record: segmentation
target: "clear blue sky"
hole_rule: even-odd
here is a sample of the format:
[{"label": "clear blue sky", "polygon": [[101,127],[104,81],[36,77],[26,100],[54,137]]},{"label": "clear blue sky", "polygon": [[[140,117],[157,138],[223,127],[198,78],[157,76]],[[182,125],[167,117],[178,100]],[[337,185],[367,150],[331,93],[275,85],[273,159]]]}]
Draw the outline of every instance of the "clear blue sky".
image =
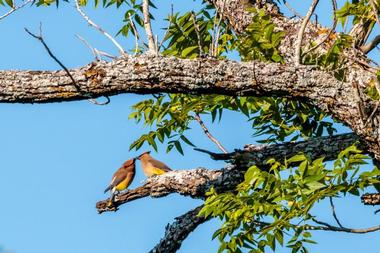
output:
[{"label": "clear blue sky", "polygon": [[[97,253],[120,252],[144,253],[153,247],[163,235],[166,224],[173,222],[174,218],[199,205],[200,201],[175,195],[158,199],[145,198],[122,206],[118,212],[98,215],[94,204],[107,196],[102,193],[113,173],[123,161],[138,154],[128,151],[129,144],[145,131],[142,126],[128,120],[130,106],[145,97],[131,94],[111,97],[111,103],[106,106],[96,106],[86,101],[40,105],[0,104],[0,197],[2,203],[0,210],[0,252],[25,253]],[[39,43],[24,32],[24,26],[36,32],[42,21],[45,39],[57,56],[69,67],[81,66],[93,60],[90,51],[73,35],[78,33],[99,49],[117,54],[115,48],[81,19],[71,3],[62,2],[60,8],[25,8],[0,22],[1,41],[0,46],[0,69],[58,69]],[[312,252],[377,252],[379,233],[356,235],[316,232],[314,238],[320,243],[311,247]],[[254,141],[251,137],[252,132],[245,118],[237,114],[227,113],[221,124],[210,127],[212,131],[230,151]],[[351,227],[367,227],[380,222],[379,216],[373,215],[374,208],[363,206],[358,198],[347,198],[337,201],[337,211],[344,225]],[[185,147],[185,157],[174,152],[166,154],[163,149],[153,155],[175,169],[191,169],[200,166],[212,169],[222,167],[223,163],[214,162],[204,155]],[[184,243],[179,253],[216,252],[219,241],[211,241],[211,235],[220,223],[214,220],[199,227]],[[107,30],[115,35],[122,19],[122,10],[85,8],[87,13]],[[193,125],[189,137],[200,147],[216,150],[197,125]],[[320,203],[314,210],[326,221],[333,221],[327,203]],[[157,21],[170,12],[170,0],[158,2]],[[194,5],[194,1],[174,1],[174,11],[183,10]],[[139,169],[131,188],[139,186],[144,177]],[[323,20],[323,14],[331,1],[322,1],[319,18]],[[126,47],[133,45],[133,41],[118,37],[119,41]],[[163,34],[158,28],[167,24],[161,21],[154,26],[156,32]],[[5,7],[0,7],[0,15],[6,11]],[[303,0],[300,12],[305,13]],[[290,252],[287,248],[278,252]]]}]

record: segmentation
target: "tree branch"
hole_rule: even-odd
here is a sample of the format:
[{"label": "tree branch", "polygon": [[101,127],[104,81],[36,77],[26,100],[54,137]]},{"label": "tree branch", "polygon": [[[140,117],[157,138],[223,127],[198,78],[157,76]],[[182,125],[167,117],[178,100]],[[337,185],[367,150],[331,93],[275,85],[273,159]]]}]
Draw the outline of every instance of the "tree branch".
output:
[{"label": "tree branch", "polygon": [[360,48],[363,52],[364,53],[366,54],[373,50],[380,42],[380,35],[377,35],[374,39],[365,45],[361,46]]},{"label": "tree branch", "polygon": [[303,20],[298,32],[296,41],[295,46],[296,49],[295,54],[295,59],[294,61],[296,65],[301,64],[301,52],[303,36],[305,32],[306,26],[307,26],[314,11],[319,2],[319,0],[313,0],[313,1],[304,19]]},{"label": "tree branch", "polygon": [[[313,159],[326,155],[325,161],[332,160],[336,158],[340,151],[341,151],[356,141],[356,137],[345,134],[335,137],[325,137],[313,139],[300,143],[291,143],[267,145],[262,145],[260,150],[241,151],[243,153],[233,153],[229,158],[235,159],[236,165],[232,165],[222,169],[216,170],[208,170],[204,168],[200,168],[193,170],[178,170],[161,175],[148,178],[144,185],[135,189],[127,191],[116,196],[112,206],[109,205],[109,199],[97,202],[96,207],[99,213],[117,210],[119,206],[128,202],[141,198],[149,196],[154,197],[162,197],[172,193],[177,193],[194,198],[204,199],[206,193],[212,186],[218,192],[222,192],[234,190],[244,177],[244,173],[248,167],[254,164],[261,168],[266,169],[266,160],[273,158],[281,162],[285,159],[297,154],[301,151],[305,152]],[[227,153],[222,155],[228,156]]]},{"label": "tree branch", "polygon": [[115,38],[114,38],[101,27],[94,22],[81,10],[78,0],[74,0],[76,9],[81,16],[86,20],[89,25],[93,27],[101,33],[111,41],[118,49],[121,55],[126,55],[126,53],[124,49],[122,47],[116,40]]},{"label": "tree branch", "polygon": [[209,154],[213,160],[233,160],[240,166],[244,165],[245,167],[249,167],[254,164],[262,166],[266,166],[262,158],[267,159],[270,157],[282,162],[286,157],[290,157],[296,154],[303,152],[313,159],[316,157],[325,157],[325,161],[334,160],[339,152],[339,150],[343,150],[353,144],[357,142],[359,149],[365,149],[365,146],[359,142],[359,137],[350,133],[348,134],[344,134],[332,136],[312,138],[308,140],[295,143],[289,142],[281,144],[245,145],[244,150],[236,150],[235,152],[224,154],[213,153],[208,151],[196,148],[195,150]]},{"label": "tree branch", "polygon": [[224,153],[228,153],[228,152],[223,146],[209,131],[200,117],[201,116],[197,113],[196,112],[194,117],[195,119],[199,124],[208,138],[213,142],[214,142],[219,149]]},{"label": "tree branch", "polygon": [[153,54],[157,54],[157,49],[152,30],[151,25],[149,7],[149,0],[143,0],[142,6],[144,19],[144,26],[146,33],[148,41],[148,44],[149,52]]},{"label": "tree branch", "polygon": [[380,205],[380,193],[374,193],[370,194],[364,194],[361,198],[361,199],[365,206],[366,205]]},{"label": "tree branch", "polygon": [[158,244],[149,252],[152,253],[174,253],[179,249],[183,242],[191,232],[195,230],[195,228],[212,218],[211,216],[206,218],[202,216],[198,216],[199,211],[204,207],[201,205],[179,217],[175,218],[176,221],[166,227],[165,232],[164,238],[162,238]]},{"label": "tree branch", "polygon": [[24,2],[17,6],[13,6],[11,9],[11,10],[4,14],[0,16],[0,20],[1,20],[5,18],[14,12],[22,8],[33,1],[34,0],[26,0],[28,1],[24,1]]},{"label": "tree branch", "polygon": [[[138,57],[124,57],[112,62],[101,62],[69,71],[82,90],[86,91],[92,98],[123,93],[135,93],[142,94],[162,92],[194,94],[215,94],[249,96],[273,96],[288,97],[294,99],[305,99],[349,125],[354,132],[366,140],[370,151],[374,153],[376,158],[380,158],[379,134],[377,130],[380,128],[380,114],[375,114],[372,125],[365,127],[356,104],[357,98],[351,84],[357,82],[360,89],[376,78],[373,73],[352,71],[345,82],[337,80],[331,74],[311,66],[297,66],[258,62],[239,62],[206,58],[192,59],[181,59],[170,57],[143,55]],[[76,90],[71,80],[61,71],[11,71],[0,71],[0,102],[44,102],[67,101],[89,98]],[[363,110],[372,112],[376,105],[376,101],[363,97]]]}]

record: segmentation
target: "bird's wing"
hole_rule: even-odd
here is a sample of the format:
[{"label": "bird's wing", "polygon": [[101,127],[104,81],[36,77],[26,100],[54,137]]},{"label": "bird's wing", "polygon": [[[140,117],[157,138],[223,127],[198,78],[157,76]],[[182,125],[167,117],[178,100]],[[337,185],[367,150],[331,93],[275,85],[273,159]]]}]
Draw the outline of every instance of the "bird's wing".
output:
[{"label": "bird's wing", "polygon": [[157,168],[166,172],[172,171],[172,169],[171,169],[165,164],[157,160],[153,159],[151,159],[150,162],[151,163],[153,167]]},{"label": "bird's wing", "polygon": [[114,173],[113,177],[109,185],[106,189],[105,192],[106,192],[121,183],[128,175],[128,171],[124,169],[119,169],[118,171]]}]

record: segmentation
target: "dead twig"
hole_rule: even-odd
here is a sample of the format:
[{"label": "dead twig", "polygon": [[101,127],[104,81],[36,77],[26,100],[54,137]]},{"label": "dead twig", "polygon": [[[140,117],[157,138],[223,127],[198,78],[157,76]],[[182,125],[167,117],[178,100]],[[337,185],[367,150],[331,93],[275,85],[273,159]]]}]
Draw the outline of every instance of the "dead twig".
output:
[{"label": "dead twig", "polygon": [[343,227],[337,216],[334,203],[333,204],[333,200],[332,197],[329,197],[330,203],[331,209],[332,207],[332,212],[333,216],[337,223],[342,229]]},{"label": "dead twig", "polygon": [[217,145],[217,147],[225,154],[229,152],[222,146],[222,145],[209,131],[200,117],[201,116],[197,113],[195,113],[194,117],[195,119],[199,124],[208,138]]},{"label": "dead twig", "polygon": [[336,0],[332,0],[333,10],[333,23],[332,27],[327,34],[326,37],[322,39],[322,41],[302,54],[302,57],[306,55],[312,51],[313,51],[319,47],[327,41],[330,37],[333,32],[335,32],[335,29],[337,25],[337,18],[336,16],[337,4]]},{"label": "dead twig", "polygon": [[161,42],[160,41],[158,48],[158,50],[159,52],[164,42],[166,37],[170,30],[171,24],[172,26],[172,21],[174,13],[174,8],[172,3],[171,5],[171,13],[168,19],[169,23],[163,36]]},{"label": "dead twig", "polygon": [[13,6],[11,10],[1,16],[0,15],[0,20],[1,20],[12,14],[14,12],[22,8],[28,4],[34,1],[35,0],[28,0],[24,2],[18,6]]},{"label": "dead twig", "polygon": [[129,12],[128,17],[129,21],[131,25],[134,35],[135,39],[135,49],[134,56],[136,56],[137,55],[139,46],[138,47],[139,36],[138,32],[132,19],[130,14]]},{"label": "dead twig", "polygon": [[91,51],[95,59],[99,61],[100,59],[101,61],[100,56],[97,50],[88,43],[84,38],[77,34],[75,36],[85,44],[85,46],[87,46]]},{"label": "dead twig", "polygon": [[197,37],[198,46],[199,50],[199,54],[202,55],[204,54],[203,49],[203,43],[202,38],[200,32],[199,26],[198,25],[196,16],[194,12],[192,10],[191,15],[191,16],[195,30]]},{"label": "dead twig", "polygon": [[306,27],[316,7],[319,2],[319,0],[313,0],[313,1],[303,21],[299,30],[295,44],[296,52],[295,50],[294,63],[297,65],[301,64],[301,51],[303,36],[305,32]]},{"label": "dead twig", "polygon": [[[83,92],[72,75],[71,74],[67,67],[54,55],[43,38],[42,33],[42,25],[40,25],[40,31],[39,35],[37,35],[31,32],[26,28],[24,28],[27,33],[31,36],[40,41],[48,53],[51,58],[56,62],[57,62],[60,67],[62,67],[67,74],[71,80],[73,85],[77,91],[83,95]],[[87,94],[85,95],[89,98],[88,101],[96,105],[105,105],[109,103],[111,99],[107,96],[105,96],[107,100],[103,103],[101,103],[92,98],[91,97],[91,96]]]},{"label": "dead twig", "polygon": [[96,29],[100,32],[112,42],[118,49],[121,55],[127,55],[127,54],[120,44],[108,33],[101,27],[94,22],[81,10],[78,0],[75,0],[75,3],[76,9],[82,17],[86,20],[88,24]]}]

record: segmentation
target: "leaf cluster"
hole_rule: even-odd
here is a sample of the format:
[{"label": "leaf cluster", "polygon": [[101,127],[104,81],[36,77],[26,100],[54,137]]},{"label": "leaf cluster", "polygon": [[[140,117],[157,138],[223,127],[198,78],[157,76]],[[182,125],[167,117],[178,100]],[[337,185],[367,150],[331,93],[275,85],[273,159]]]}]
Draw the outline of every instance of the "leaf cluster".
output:
[{"label": "leaf cluster", "polygon": [[288,159],[282,164],[272,159],[266,161],[270,166],[269,171],[264,171],[256,166],[249,168],[245,175],[244,181],[237,187],[236,192],[231,192],[219,194],[212,189],[209,193],[205,205],[198,215],[218,217],[223,221],[222,227],[215,232],[213,237],[221,241],[219,252],[242,252],[243,249],[247,249],[251,252],[265,252],[269,249],[274,251],[278,245],[291,248],[293,252],[307,252],[306,243],[315,243],[311,239],[311,234],[308,230],[313,224],[314,216],[311,211],[315,204],[329,197],[336,197],[351,194],[357,196],[367,187],[374,186],[378,188],[380,172],[376,167],[370,171],[360,171],[359,167],[366,163],[367,158],[354,145],[340,153],[332,168],[328,168],[321,158],[312,161],[303,154],[296,155]]}]

